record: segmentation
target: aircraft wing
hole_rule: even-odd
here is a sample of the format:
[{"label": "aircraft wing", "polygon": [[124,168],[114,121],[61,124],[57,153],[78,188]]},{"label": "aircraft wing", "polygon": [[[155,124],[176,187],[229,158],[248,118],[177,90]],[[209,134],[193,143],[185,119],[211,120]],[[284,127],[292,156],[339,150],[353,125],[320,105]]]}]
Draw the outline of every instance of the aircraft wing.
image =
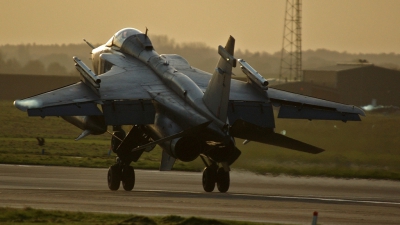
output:
[{"label": "aircraft wing", "polygon": [[332,120],[353,121],[360,121],[360,115],[365,116],[365,112],[357,106],[343,104],[302,95],[276,89],[270,87],[267,92],[269,98],[273,104],[280,107],[278,118],[283,118],[306,119],[313,120],[311,119]]},{"label": "aircraft wing", "polygon": [[82,115],[99,115],[100,111],[96,106],[95,102],[101,99],[85,84],[79,81],[78,83],[67,86],[41,94],[24,99],[20,100],[15,100],[14,105],[19,109],[23,111],[27,111],[29,116],[59,116]]},{"label": "aircraft wing", "polygon": [[[142,122],[154,123],[154,108],[151,101],[153,99],[150,93],[154,91],[170,92],[166,86],[161,82],[155,73],[141,62],[133,58],[127,58],[120,56],[106,55],[107,59],[114,65],[109,71],[96,77],[101,78],[100,88],[95,90],[87,84],[80,82],[51,91],[24,99],[15,101],[14,105],[22,111],[27,111],[29,116],[75,116],[98,115],[105,115],[107,124],[117,124],[127,122],[132,125],[135,121],[142,119]],[[130,109],[130,114],[136,111],[140,111],[136,118],[127,118]],[[98,107],[98,104],[102,105],[103,114]],[[143,117],[147,118],[144,121]]]},{"label": "aircraft wing", "polygon": [[[324,151],[322,149],[300,141],[272,132],[275,127],[273,105],[279,109],[278,118],[306,119],[311,120],[315,119],[328,120],[355,121],[361,120],[360,115],[365,116],[364,111],[357,107],[302,95],[288,92],[272,88],[268,88],[268,90],[260,89],[250,83],[232,79],[228,112],[228,118],[231,125],[230,131],[231,135],[235,137],[267,144],[288,148],[294,150],[316,154]],[[174,66],[176,69],[190,77],[203,91],[206,90],[208,84],[211,78],[211,74],[190,66],[185,59],[178,55],[165,55],[169,60],[170,65]]]},{"label": "aircraft wing", "polygon": [[[254,124],[260,124],[264,127],[273,127],[274,125],[267,121],[262,121],[261,117],[270,117],[272,112],[267,112],[267,107],[271,105],[279,107],[278,118],[310,119],[353,121],[357,121],[361,120],[359,116],[366,116],[363,110],[355,106],[338,103],[293,93],[272,88],[260,91],[251,84],[237,80],[232,80],[231,86],[230,99],[231,110],[236,112],[231,114],[230,123],[232,124],[239,118],[243,119]],[[166,55],[171,65],[181,72],[187,75],[201,88],[205,90],[211,77],[210,74],[193,67],[189,65],[185,59],[178,55]],[[241,110],[241,115],[234,116],[233,121],[231,116]]]}]

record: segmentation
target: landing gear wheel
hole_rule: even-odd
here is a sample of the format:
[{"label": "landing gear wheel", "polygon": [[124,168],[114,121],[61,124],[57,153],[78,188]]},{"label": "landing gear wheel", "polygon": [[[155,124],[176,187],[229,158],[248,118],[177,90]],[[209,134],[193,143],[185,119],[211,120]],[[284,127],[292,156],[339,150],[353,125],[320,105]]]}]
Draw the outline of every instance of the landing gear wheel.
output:
[{"label": "landing gear wheel", "polygon": [[121,172],[122,172],[119,166],[118,165],[114,165],[110,167],[108,171],[107,182],[108,180],[108,186],[110,190],[114,191],[118,190],[120,186],[121,176]]},{"label": "landing gear wheel", "polygon": [[125,166],[122,170],[122,185],[125,191],[130,191],[134,188],[135,182],[135,174],[134,170],[132,166]]},{"label": "landing gear wheel", "polygon": [[213,191],[215,187],[216,177],[216,170],[212,167],[205,167],[203,171],[202,181],[203,189],[207,192],[211,192]]},{"label": "landing gear wheel", "polygon": [[217,170],[217,174],[216,178],[217,186],[218,190],[222,193],[224,193],[228,191],[230,184],[230,176],[229,172],[226,172],[222,167]]}]

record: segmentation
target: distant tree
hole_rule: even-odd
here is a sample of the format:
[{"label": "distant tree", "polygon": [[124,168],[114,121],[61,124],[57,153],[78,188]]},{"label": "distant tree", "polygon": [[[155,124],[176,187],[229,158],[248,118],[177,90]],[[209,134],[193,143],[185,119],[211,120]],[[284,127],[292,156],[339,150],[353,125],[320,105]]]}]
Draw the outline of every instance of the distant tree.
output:
[{"label": "distant tree", "polygon": [[4,55],[3,54],[1,50],[0,53],[0,73],[4,73],[5,67]]},{"label": "distant tree", "polygon": [[[52,74],[66,73],[61,67],[65,68],[67,74],[72,74],[78,76],[72,60],[72,56],[77,56],[86,63],[89,67],[92,66],[89,56],[91,49],[84,43],[80,44],[44,45],[31,44],[19,45],[0,45],[0,52],[4,53],[0,57],[0,73]],[[208,72],[214,72],[216,64],[220,56],[217,51],[217,46],[208,46],[207,44],[199,42],[179,43],[165,35],[153,35],[150,31],[150,38],[157,52],[161,54],[178,54],[184,57],[192,66]],[[341,52],[324,49],[318,49],[314,50],[304,50],[302,53],[303,65],[303,69],[309,69],[327,66],[331,66],[341,62],[351,62],[355,59],[365,59],[374,64],[383,66],[392,69],[400,69],[400,54],[394,53],[390,53],[372,54]],[[261,52],[252,52],[245,49],[236,49],[234,57],[246,60],[251,65],[262,75],[267,78],[279,77],[281,52],[279,51],[273,53]],[[237,66],[233,72],[238,76],[245,76]],[[36,65],[30,60],[39,60],[43,65],[37,62]],[[99,44],[91,43],[95,46],[99,46]],[[50,65],[57,62],[59,65]]]},{"label": "distant tree", "polygon": [[79,73],[75,68],[73,71],[72,69],[69,73],[68,71],[68,76],[74,77],[78,77],[79,79],[80,75]]},{"label": "distant tree", "polygon": [[41,61],[37,60],[31,60],[22,68],[21,73],[24,74],[36,74],[41,75],[46,74],[45,66],[44,65]]},{"label": "distant tree", "polygon": [[47,72],[46,73],[50,75],[66,75],[67,73],[67,69],[63,66],[62,66],[57,62],[53,62],[49,64],[47,68]]},{"label": "distant tree", "polygon": [[400,69],[399,65],[392,63],[381,63],[383,64],[378,64],[378,66],[384,67],[389,69],[396,70],[400,70]]},{"label": "distant tree", "polygon": [[173,53],[173,51],[177,44],[176,43],[174,40],[175,39],[170,39],[168,36],[164,35],[151,35],[150,39],[151,39],[153,45],[156,49],[157,52],[161,54],[166,54]]},{"label": "distant tree", "polygon": [[30,49],[31,45],[29,44],[27,45],[18,45],[17,52],[17,58],[20,63],[24,64],[28,62],[31,60],[31,56]]},{"label": "distant tree", "polygon": [[14,58],[10,59],[9,58],[6,62],[5,60],[4,73],[9,74],[14,74],[21,73],[21,64]]},{"label": "distant tree", "polygon": [[[45,64],[47,68],[51,65],[50,64],[57,62],[60,66],[64,67],[68,70],[70,70],[75,69],[73,59],[72,61],[72,56],[66,55],[68,54],[54,53],[50,53],[50,54],[40,57],[39,60]],[[85,57],[81,60],[88,58],[89,57]]]}]

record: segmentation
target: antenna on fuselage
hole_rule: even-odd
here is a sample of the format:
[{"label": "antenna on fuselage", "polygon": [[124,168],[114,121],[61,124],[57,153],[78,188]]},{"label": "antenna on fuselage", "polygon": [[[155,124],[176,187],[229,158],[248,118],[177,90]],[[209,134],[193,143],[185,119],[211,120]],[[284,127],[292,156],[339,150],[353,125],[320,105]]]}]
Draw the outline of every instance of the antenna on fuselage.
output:
[{"label": "antenna on fuselage", "polygon": [[147,38],[148,28],[146,27],[145,37]]},{"label": "antenna on fuselage", "polygon": [[87,43],[92,49],[95,49],[95,47],[85,39],[82,40]]}]

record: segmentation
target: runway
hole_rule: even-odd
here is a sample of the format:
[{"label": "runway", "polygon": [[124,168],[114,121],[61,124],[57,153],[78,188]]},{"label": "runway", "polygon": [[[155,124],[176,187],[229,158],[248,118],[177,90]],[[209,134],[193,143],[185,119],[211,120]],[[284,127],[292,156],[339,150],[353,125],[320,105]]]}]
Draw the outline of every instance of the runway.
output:
[{"label": "runway", "polygon": [[318,224],[400,224],[400,182],[353,179],[309,178],[303,178],[280,176],[276,177],[256,175],[251,173],[236,171],[231,172],[231,187],[227,193],[205,193],[202,188],[201,181],[201,173],[171,171],[167,172],[136,170],[136,184],[132,193],[121,190],[114,192],[108,190],[106,181],[107,169],[78,168],[42,166],[0,165],[0,202],[2,207],[29,207],[44,209],[137,214],[144,215],[164,215],[197,216],[211,218],[275,223],[296,224],[310,224],[313,212],[319,211]]}]

